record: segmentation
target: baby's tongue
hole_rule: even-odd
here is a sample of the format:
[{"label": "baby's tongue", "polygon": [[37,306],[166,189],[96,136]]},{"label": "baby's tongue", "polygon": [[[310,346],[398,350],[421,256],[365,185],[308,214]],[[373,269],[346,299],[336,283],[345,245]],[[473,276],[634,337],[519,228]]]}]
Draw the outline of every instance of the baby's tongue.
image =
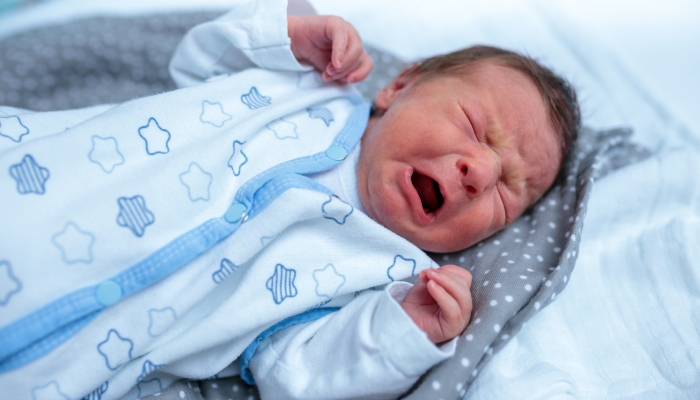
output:
[{"label": "baby's tongue", "polygon": [[422,203],[422,206],[426,212],[432,212],[439,208],[439,202],[434,185],[434,180],[426,176],[416,172],[414,172],[411,178],[411,180],[418,193]]}]

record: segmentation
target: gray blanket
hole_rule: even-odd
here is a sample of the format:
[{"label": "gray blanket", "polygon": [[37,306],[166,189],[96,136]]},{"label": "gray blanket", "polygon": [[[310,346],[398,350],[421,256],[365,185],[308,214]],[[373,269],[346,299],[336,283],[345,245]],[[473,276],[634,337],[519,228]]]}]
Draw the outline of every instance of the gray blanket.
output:
[{"label": "gray blanket", "polygon": [[[414,399],[463,397],[466,389],[493,355],[505,346],[527,320],[563,293],[575,263],[589,194],[594,180],[610,172],[647,156],[648,152],[628,142],[631,131],[623,129],[600,131],[583,129],[567,164],[565,177],[516,222],[501,232],[471,248],[457,253],[431,255],[438,263],[459,265],[471,271],[474,277],[472,290],[474,303],[472,322],[460,338],[456,355],[429,371],[404,397]],[[215,18],[220,13],[181,13],[128,18],[110,17],[95,17],[57,26],[49,26],[21,33],[0,42],[0,105],[43,111],[76,108],[105,103],[115,103],[174,89],[166,67],[171,55],[183,34],[195,24]],[[164,390],[156,399],[241,399],[258,398],[257,391],[236,377],[201,381],[180,381]],[[375,62],[375,69],[367,80],[357,86],[369,100],[407,65],[388,53],[368,48]],[[86,399],[98,400],[104,392],[99,388]]]}]

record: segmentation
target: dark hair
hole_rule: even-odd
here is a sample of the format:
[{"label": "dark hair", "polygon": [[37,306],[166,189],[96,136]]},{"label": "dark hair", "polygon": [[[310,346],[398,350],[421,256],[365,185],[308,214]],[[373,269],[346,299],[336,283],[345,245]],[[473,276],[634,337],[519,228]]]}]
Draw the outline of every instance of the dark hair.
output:
[{"label": "dark hair", "polygon": [[449,74],[458,74],[468,67],[480,62],[488,61],[512,68],[523,73],[532,80],[542,95],[551,125],[560,135],[560,147],[561,151],[560,176],[580,126],[580,110],[576,93],[568,81],[560,77],[530,57],[506,50],[490,46],[478,45],[450,53],[429,58],[424,60],[413,69],[409,74],[419,76],[423,79]]}]

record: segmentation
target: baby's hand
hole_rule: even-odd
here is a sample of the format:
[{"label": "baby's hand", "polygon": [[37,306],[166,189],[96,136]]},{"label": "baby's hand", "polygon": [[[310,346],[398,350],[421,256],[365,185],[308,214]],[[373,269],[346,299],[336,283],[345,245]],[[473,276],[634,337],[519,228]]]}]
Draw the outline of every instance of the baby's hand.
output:
[{"label": "baby's hand", "polygon": [[288,34],[291,40],[291,48],[294,55],[299,61],[306,61],[321,71],[325,81],[337,80],[344,83],[352,83],[360,81],[367,77],[373,66],[373,62],[363,48],[362,42],[356,30],[347,22],[340,17],[332,16],[312,16],[302,17],[288,16]]},{"label": "baby's hand", "polygon": [[427,335],[432,342],[437,344],[451,339],[462,333],[469,323],[472,307],[472,299],[470,291],[472,276],[468,271],[454,265],[447,265],[437,269],[430,269],[421,271],[419,280],[409,291],[401,304],[402,308]]}]

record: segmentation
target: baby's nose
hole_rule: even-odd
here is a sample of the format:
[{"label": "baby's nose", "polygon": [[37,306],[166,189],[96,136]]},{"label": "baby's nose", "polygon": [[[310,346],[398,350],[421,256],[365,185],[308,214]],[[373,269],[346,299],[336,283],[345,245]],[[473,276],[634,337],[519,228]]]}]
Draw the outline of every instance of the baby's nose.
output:
[{"label": "baby's nose", "polygon": [[461,183],[466,190],[469,197],[478,197],[496,183],[496,163],[485,159],[470,159],[464,158],[459,161],[458,165]]}]

